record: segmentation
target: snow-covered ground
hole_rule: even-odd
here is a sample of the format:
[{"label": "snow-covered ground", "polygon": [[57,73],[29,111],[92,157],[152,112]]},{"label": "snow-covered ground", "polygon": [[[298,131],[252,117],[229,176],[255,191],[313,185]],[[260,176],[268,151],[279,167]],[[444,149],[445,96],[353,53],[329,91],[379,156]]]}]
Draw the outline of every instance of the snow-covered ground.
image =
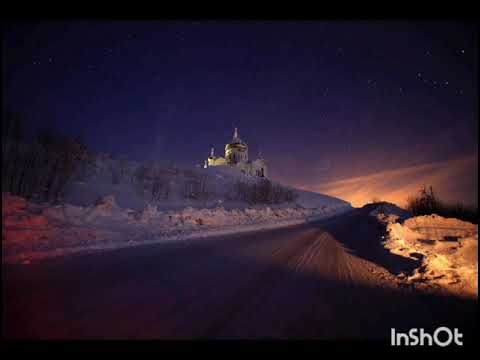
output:
[{"label": "snow-covered ground", "polygon": [[[97,156],[94,163],[90,164],[65,190],[63,201],[68,204],[86,207],[94,203],[99,199],[113,194],[119,207],[141,211],[149,204],[154,205],[161,210],[179,210],[189,207],[198,209],[222,207],[228,209],[263,208],[263,204],[252,204],[236,199],[237,195],[235,185],[239,182],[246,184],[254,184],[260,182],[262,178],[243,175],[239,170],[226,166],[205,168],[174,168],[151,164],[147,165],[148,170],[147,180],[143,189],[136,181],[135,176],[142,164],[134,162],[122,162],[103,156]],[[269,204],[270,208],[298,207],[311,208],[345,206],[350,206],[350,203],[337,198],[317,193],[296,189],[281,185],[284,189],[292,189],[298,197],[292,203]],[[152,178],[158,179],[168,190],[168,195],[156,199],[152,197]],[[203,196],[195,197],[185,196],[189,189],[188,185],[193,183],[202,184],[204,191]],[[113,183],[112,178],[117,179]]]},{"label": "snow-covered ground", "polygon": [[28,262],[33,259],[42,258],[89,250],[117,248],[164,241],[199,238],[208,236],[286,226],[329,217],[350,210],[350,205],[343,201],[318,194],[303,192],[299,198],[298,203],[279,206],[246,207],[227,209],[218,202],[216,207],[206,208],[185,207],[172,210],[161,210],[156,205],[146,204],[142,210],[119,207],[114,195],[104,196],[93,205],[83,206],[64,204],[55,206],[29,202],[22,198],[2,192],[2,247],[3,253],[2,262]]},{"label": "snow-covered ground", "polygon": [[[112,159],[108,154],[97,154],[77,170],[56,206],[23,199],[2,193],[2,211],[3,215],[2,234],[3,261],[16,261],[94,249],[114,248],[154,242],[183,239],[292,225],[337,214],[352,209],[349,203],[333,197],[292,188],[271,181],[270,196],[284,192],[282,197],[276,197],[277,201],[252,201],[242,200],[264,188],[264,179],[244,175],[237,169],[229,167],[186,167],[182,168],[151,163],[145,164],[129,161]],[[292,193],[291,197],[286,197],[285,193]]]},{"label": "snow-covered ground", "polygon": [[452,218],[446,218],[436,215],[409,217],[404,210],[391,206],[376,209],[369,214],[373,216],[387,224],[387,238],[383,245],[394,254],[414,259],[421,259],[421,265],[409,276],[405,276],[405,280],[410,283],[414,283],[421,287],[437,287],[459,295],[478,296],[478,225]]}]

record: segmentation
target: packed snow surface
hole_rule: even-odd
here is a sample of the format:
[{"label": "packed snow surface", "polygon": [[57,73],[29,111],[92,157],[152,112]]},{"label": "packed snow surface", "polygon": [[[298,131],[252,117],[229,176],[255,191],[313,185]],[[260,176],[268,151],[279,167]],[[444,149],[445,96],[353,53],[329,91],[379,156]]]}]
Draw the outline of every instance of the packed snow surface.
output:
[{"label": "packed snow surface", "polygon": [[383,245],[391,252],[398,255],[414,259],[421,259],[421,264],[412,275],[406,278],[407,282],[436,287],[458,294],[478,296],[478,225],[452,218],[446,218],[436,215],[411,217],[399,222],[403,209],[389,208],[377,209],[370,214],[387,223],[387,238]]},{"label": "packed snow surface", "polygon": [[3,260],[8,262],[25,261],[35,258],[47,257],[92,249],[104,249],[122,247],[155,242],[193,238],[292,225],[329,217],[350,210],[350,205],[340,200],[334,201],[330,198],[325,202],[321,196],[316,208],[306,208],[296,205],[272,208],[267,206],[254,208],[250,207],[227,209],[221,206],[210,208],[200,208],[186,207],[174,210],[161,210],[156,206],[147,203],[141,211],[119,207],[114,195],[104,196],[92,206],[80,206],[65,204],[54,206],[46,204],[36,204],[6,193],[2,193],[2,240]]}]

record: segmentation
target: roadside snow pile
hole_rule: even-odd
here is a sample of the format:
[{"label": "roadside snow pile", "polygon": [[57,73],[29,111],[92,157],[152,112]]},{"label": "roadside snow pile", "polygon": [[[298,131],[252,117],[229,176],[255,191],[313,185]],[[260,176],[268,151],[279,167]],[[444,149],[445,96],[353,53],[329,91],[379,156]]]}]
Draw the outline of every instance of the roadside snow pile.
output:
[{"label": "roadside snow pile", "polygon": [[422,258],[422,265],[406,280],[410,283],[416,283],[422,286],[433,286],[440,287],[454,293],[478,296],[478,225],[451,218],[446,218],[436,215],[412,217],[401,223],[392,221],[388,223],[387,228],[388,236],[383,245],[394,254],[415,259]]},{"label": "roadside snow pile", "polygon": [[321,219],[347,211],[352,208],[347,204],[342,206],[326,206],[308,209],[300,207],[272,208],[268,207],[236,209],[227,210],[223,207],[197,209],[189,207],[179,210],[168,210],[162,211],[156,206],[148,204],[140,211],[118,207],[114,196],[106,196],[97,201],[95,205],[88,206],[33,204],[22,198],[2,193],[2,239],[3,261],[21,261],[33,258],[46,257],[84,250],[114,248],[137,244],[199,237],[216,234],[222,234],[300,224],[307,221]]}]

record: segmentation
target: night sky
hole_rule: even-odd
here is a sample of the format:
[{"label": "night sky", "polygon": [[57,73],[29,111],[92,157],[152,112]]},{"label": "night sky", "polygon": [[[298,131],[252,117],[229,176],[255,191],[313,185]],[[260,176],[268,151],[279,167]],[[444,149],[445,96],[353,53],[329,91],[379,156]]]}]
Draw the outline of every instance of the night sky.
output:
[{"label": "night sky", "polygon": [[260,152],[268,162],[270,177],[284,183],[341,197],[359,206],[374,197],[400,202],[423,183],[433,184],[446,200],[477,203],[478,136],[477,27],[469,23],[352,21],[308,22],[226,22],[202,21],[192,22],[59,21],[5,25],[3,40],[3,106],[21,113],[36,127],[52,126],[70,135],[80,136],[91,149],[137,160],[150,160],[181,165],[202,164],[214,145],[219,156],[237,126],[241,138],[249,144],[251,159]]}]

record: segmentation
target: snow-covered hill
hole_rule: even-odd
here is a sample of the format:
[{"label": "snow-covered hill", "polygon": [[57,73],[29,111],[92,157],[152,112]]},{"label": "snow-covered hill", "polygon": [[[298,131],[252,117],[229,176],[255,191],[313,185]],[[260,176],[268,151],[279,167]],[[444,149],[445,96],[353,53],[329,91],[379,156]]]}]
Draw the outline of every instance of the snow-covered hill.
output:
[{"label": "snow-covered hill", "polygon": [[178,169],[122,163],[109,159],[102,158],[82,171],[66,190],[63,200],[57,205],[29,202],[22,198],[2,192],[2,239],[3,261],[28,261],[33,258],[47,257],[88,250],[115,248],[155,242],[177,240],[223,234],[264,229],[299,224],[332,216],[350,210],[350,204],[340,199],[287,187],[255,177],[248,177],[230,168],[212,168]]},{"label": "snow-covered hill", "polygon": [[[146,166],[139,163],[115,160],[103,155],[96,158],[94,162],[80,172],[72,183],[65,190],[64,202],[72,205],[83,206],[88,206],[104,196],[113,195],[120,207],[141,211],[148,205],[153,205],[162,210],[178,210],[186,207],[199,208],[213,208],[221,206],[227,209],[243,209],[247,207],[261,207],[267,205],[274,208],[281,207],[293,207],[300,206],[304,208],[338,207],[351,206],[348,202],[332,197],[312,192],[295,189],[272,182],[273,186],[285,193],[291,191],[293,199],[289,200],[269,201],[245,201],[239,192],[248,191],[248,187],[263,182],[261,178],[244,175],[236,169],[228,167],[192,168],[175,168],[150,164]],[[246,185],[247,189],[241,188],[239,184]]]}]

